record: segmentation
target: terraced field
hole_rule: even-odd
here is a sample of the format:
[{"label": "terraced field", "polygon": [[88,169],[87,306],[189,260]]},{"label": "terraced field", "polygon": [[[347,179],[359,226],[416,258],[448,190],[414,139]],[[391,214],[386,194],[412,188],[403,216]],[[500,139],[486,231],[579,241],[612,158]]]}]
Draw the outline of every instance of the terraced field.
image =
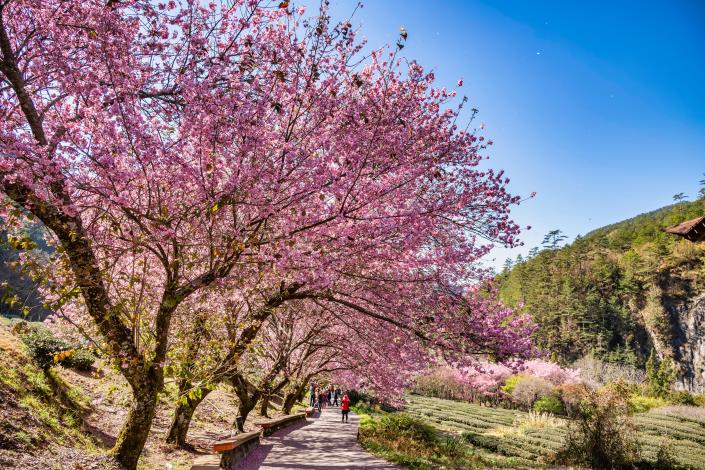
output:
[{"label": "terraced field", "polygon": [[[469,403],[411,395],[406,398],[408,402],[406,411],[425,420],[441,430],[454,433],[465,433],[466,437],[476,446],[497,454],[519,458],[539,465],[562,447],[567,434],[566,419],[553,419],[546,423],[530,423],[528,413],[520,411],[486,407]],[[705,469],[705,423],[697,420],[676,416],[668,416],[652,413],[635,415],[635,421],[638,428],[643,457],[647,459],[655,459],[660,446],[666,445],[671,455],[680,465],[696,469]]]}]

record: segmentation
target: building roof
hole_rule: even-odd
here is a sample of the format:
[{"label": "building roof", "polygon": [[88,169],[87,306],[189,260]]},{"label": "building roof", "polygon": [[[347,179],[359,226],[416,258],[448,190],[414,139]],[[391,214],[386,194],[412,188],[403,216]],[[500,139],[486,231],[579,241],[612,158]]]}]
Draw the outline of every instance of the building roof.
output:
[{"label": "building roof", "polygon": [[705,240],[705,216],[704,216],[690,220],[665,228],[664,231],[676,235],[681,236],[691,241],[696,242]]}]

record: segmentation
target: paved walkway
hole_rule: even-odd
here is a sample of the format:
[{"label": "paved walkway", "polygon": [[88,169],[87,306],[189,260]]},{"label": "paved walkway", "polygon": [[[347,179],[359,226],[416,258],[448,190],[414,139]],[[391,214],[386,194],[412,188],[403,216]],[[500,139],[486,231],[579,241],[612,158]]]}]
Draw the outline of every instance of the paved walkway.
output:
[{"label": "paved walkway", "polygon": [[351,412],[348,424],[342,423],[339,408],[324,408],[320,416],[308,418],[306,422],[283,429],[262,440],[260,445],[238,468],[249,470],[352,469],[399,469],[399,467],[371,455],[357,443],[357,432],[360,418]]}]

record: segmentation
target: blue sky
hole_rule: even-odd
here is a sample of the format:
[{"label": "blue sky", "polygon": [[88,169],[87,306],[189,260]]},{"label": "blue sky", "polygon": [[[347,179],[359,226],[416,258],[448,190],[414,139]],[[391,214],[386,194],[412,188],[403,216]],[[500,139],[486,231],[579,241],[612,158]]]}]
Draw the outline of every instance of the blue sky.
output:
[{"label": "blue sky", "polygon": [[[519,195],[537,191],[537,196],[514,210],[515,221],[534,228],[521,236],[527,246],[518,250],[496,249],[486,263],[499,267],[507,256],[525,253],[551,229],[561,229],[570,237],[671,203],[673,194],[683,192],[694,198],[705,166],[705,0],[638,1],[440,0],[369,0],[354,18],[372,47],[395,42],[402,24],[409,33],[404,55],[436,71],[439,86],[453,87],[460,77],[465,81],[461,90],[480,111],[479,120],[486,124],[485,134],[496,142],[490,152],[492,167],[505,169],[512,180],[510,188]],[[355,8],[355,0],[332,0],[333,16],[341,19]]]}]

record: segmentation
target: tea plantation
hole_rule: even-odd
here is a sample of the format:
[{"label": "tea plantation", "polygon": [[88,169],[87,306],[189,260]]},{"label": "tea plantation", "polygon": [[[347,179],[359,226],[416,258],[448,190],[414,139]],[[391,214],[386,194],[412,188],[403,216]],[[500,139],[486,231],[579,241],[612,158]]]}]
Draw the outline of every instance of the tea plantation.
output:
[{"label": "tea plantation", "polygon": [[[505,456],[515,457],[536,464],[546,462],[557,451],[563,447],[567,432],[567,419],[542,416],[531,416],[525,412],[500,408],[487,407],[465,402],[408,395],[406,411],[443,431],[462,434],[472,444],[487,451]],[[676,463],[684,468],[705,469],[705,422],[696,418],[658,414],[653,412],[634,415],[634,419],[639,432],[638,438],[643,459],[655,459],[660,449],[667,451]]]}]

